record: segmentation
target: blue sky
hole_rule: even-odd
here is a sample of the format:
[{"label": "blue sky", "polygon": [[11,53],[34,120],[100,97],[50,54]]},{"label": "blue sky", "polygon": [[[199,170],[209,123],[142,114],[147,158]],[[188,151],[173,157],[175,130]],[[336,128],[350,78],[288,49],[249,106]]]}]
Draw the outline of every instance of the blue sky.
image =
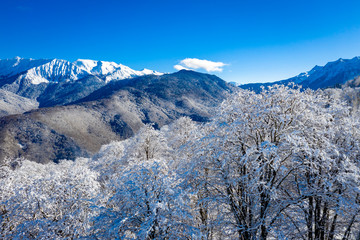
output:
[{"label": "blue sky", "polygon": [[[175,72],[174,65],[178,65],[183,59],[192,58],[225,63],[221,72],[215,71],[211,72],[228,81],[236,81],[240,83],[273,81],[288,78],[310,69],[316,65],[322,65],[340,58],[351,58],[360,55],[360,0],[324,1],[309,0],[296,1],[240,0],[236,1],[164,0],[131,0],[127,1],[119,0],[74,0],[48,1],[30,0],[1,0],[0,5],[0,59],[18,56],[28,58],[58,58],[72,61],[79,58],[112,61],[124,64],[134,69],[148,68],[164,72]],[[197,69],[204,72],[207,70]]]}]

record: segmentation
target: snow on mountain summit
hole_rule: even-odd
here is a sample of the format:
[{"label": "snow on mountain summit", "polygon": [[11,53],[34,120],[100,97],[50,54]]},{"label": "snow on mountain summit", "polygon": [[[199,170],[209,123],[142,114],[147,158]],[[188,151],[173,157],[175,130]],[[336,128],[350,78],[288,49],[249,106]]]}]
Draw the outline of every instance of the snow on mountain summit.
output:
[{"label": "snow on mountain summit", "polygon": [[85,76],[89,75],[89,72],[79,68],[72,63],[65,60],[54,59],[47,63],[37,67],[31,69],[22,77],[30,80],[34,84],[39,84],[43,82],[59,82],[63,80],[77,80]]},{"label": "snow on mountain summit", "polygon": [[150,74],[155,75],[162,75],[164,74],[153,70],[147,69],[146,68],[144,69],[141,71],[139,71],[146,75]]},{"label": "snow on mountain summit", "polygon": [[283,80],[270,83],[256,83],[244,84],[240,87],[244,89],[249,89],[253,90],[257,92],[261,91],[261,86],[270,86],[276,84],[282,84],[295,83],[302,86],[304,88],[309,88],[314,90],[337,86],[341,85],[360,76],[360,57],[358,56],[351,59],[346,59],[340,58],[335,61],[329,62],[323,66],[319,66],[317,65],[309,71],[301,73],[294,77]]},{"label": "snow on mountain summit", "polygon": [[96,75],[105,76],[106,83],[112,80],[120,80],[133,77],[147,75],[152,74],[157,75],[161,75],[163,74],[152,70],[145,69],[141,71],[137,71],[130,68],[124,65],[115,63],[116,62],[99,61],[79,59],[73,63],[80,68],[89,72]]},{"label": "snow on mountain summit", "polygon": [[341,58],[335,61],[327,63],[325,66],[316,66],[309,71],[310,72],[303,73],[291,79],[293,82],[302,84],[304,86],[308,86],[314,89],[321,88],[329,86],[332,86],[336,84],[342,84],[347,81],[354,78],[360,74],[360,57],[355,57],[351,59],[343,59]]},{"label": "snow on mountain summit", "polygon": [[117,64],[114,62],[99,61],[83,59],[79,59],[75,61],[74,64],[78,67],[89,72],[89,73],[101,75],[106,75],[115,71],[116,69],[121,68],[121,65]]},{"label": "snow on mountain summit", "polygon": [[32,84],[37,85],[41,83],[50,83],[48,82],[56,83],[64,81],[75,81],[84,77],[92,75],[104,80],[106,83],[113,80],[121,80],[150,74],[161,75],[162,73],[146,69],[139,71],[134,70],[124,65],[113,62],[81,59],[71,62],[59,59],[42,59],[38,60],[30,59],[25,59],[18,57],[11,59],[6,59],[0,60],[0,78],[5,78],[21,74],[20,79],[29,81]]}]

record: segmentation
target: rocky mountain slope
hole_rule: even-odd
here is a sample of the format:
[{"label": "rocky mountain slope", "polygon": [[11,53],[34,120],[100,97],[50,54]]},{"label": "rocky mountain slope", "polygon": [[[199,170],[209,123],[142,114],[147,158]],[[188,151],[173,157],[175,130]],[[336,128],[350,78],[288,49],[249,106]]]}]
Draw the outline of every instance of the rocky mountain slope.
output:
[{"label": "rocky mountain slope", "polygon": [[[182,116],[188,116],[197,121],[207,121],[211,115],[212,108],[219,104],[235,88],[216,76],[183,70],[173,74],[166,74],[161,76],[151,75],[120,81],[112,81],[83,98],[69,105],[42,108],[23,114],[8,116],[0,118],[0,160],[8,157],[12,158],[22,156],[37,162],[57,161],[61,159],[73,159],[79,156],[87,156],[97,152],[102,145],[114,140],[125,139],[132,135],[145,123],[153,123],[158,128]],[[57,97],[53,97],[55,102]]]}]

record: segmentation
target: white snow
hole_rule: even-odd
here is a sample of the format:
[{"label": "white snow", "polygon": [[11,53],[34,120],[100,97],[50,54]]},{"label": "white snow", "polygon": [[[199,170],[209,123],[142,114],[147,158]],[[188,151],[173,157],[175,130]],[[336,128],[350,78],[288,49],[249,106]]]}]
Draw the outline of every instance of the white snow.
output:
[{"label": "white snow", "polygon": [[32,84],[39,84],[45,82],[45,83],[50,82],[57,82],[69,80],[76,80],[91,74],[84,70],[79,68],[72,63],[65,60],[54,59],[52,61],[37,67],[30,69],[22,78],[30,80]]},{"label": "white snow", "polygon": [[36,60],[32,59],[25,59],[18,57],[11,59],[6,59],[0,60],[0,76],[4,78],[23,73],[20,77],[21,79],[29,81],[33,84],[36,85],[43,83],[50,83],[48,82],[56,83],[66,81],[75,81],[89,75],[93,75],[103,79],[106,83],[115,80],[121,80],[134,77],[152,74],[158,75],[162,75],[162,73],[147,69],[140,71],[134,70],[124,65],[106,61],[98,61],[86,59],[79,59],[74,62],[58,59],[49,60],[45,59]]},{"label": "white snow", "polygon": [[141,71],[137,71],[130,68],[124,65],[113,62],[102,61],[98,61],[83,59],[78,59],[73,63],[78,67],[91,73],[95,75],[105,76],[105,81],[108,82],[114,80],[121,80],[134,77],[152,74],[157,75],[162,75],[162,73],[147,69]]},{"label": "white snow", "polygon": [[74,62],[74,63],[76,66],[93,74],[102,75],[106,75],[110,73],[115,71],[117,69],[121,66],[113,62],[99,61],[83,59],[79,59]]}]

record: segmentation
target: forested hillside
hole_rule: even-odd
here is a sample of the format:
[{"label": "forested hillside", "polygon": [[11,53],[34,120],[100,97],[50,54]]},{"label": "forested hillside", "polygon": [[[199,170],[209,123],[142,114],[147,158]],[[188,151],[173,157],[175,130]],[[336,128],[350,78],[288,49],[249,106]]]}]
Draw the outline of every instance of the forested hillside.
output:
[{"label": "forested hillside", "polygon": [[[132,136],[146,123],[154,123],[154,128],[159,128],[183,116],[190,116],[194,121],[207,122],[212,115],[213,108],[219,105],[235,88],[216,76],[192,71],[183,70],[172,74],[144,76],[132,79],[110,82],[105,86],[93,92],[88,96],[74,103],[63,106],[41,108],[22,114],[0,117],[0,162],[7,158],[23,157],[41,163],[46,163],[50,161],[58,162],[63,159],[73,160],[77,157],[88,157],[98,152],[102,145],[115,141],[123,140]],[[69,96],[67,90],[62,88],[63,94]],[[79,90],[83,93],[83,81]],[[58,100],[58,95],[49,94]],[[76,81],[72,86],[78,86]],[[92,85],[84,85],[88,87]]]},{"label": "forested hillside", "polygon": [[157,130],[150,124],[145,125],[131,138],[105,145],[91,158],[78,158],[74,161],[63,160],[58,163],[41,164],[23,159],[7,159],[0,168],[0,238],[7,239],[240,239],[360,239],[360,116],[356,101],[345,90],[303,91],[282,86],[274,86],[257,94],[244,89],[234,93],[218,107],[211,121],[207,123],[196,123],[186,116]]}]

